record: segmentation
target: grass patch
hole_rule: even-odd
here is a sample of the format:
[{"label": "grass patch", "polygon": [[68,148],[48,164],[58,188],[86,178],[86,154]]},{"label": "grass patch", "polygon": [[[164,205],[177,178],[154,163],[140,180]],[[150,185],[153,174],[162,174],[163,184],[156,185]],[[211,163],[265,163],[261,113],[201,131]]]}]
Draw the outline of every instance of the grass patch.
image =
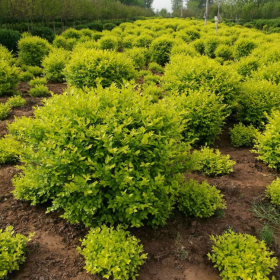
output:
[{"label": "grass patch", "polygon": [[276,228],[280,229],[280,214],[278,209],[274,206],[269,203],[265,202],[260,202],[256,203],[253,203],[252,208],[253,215],[258,218],[264,221],[270,226]]}]

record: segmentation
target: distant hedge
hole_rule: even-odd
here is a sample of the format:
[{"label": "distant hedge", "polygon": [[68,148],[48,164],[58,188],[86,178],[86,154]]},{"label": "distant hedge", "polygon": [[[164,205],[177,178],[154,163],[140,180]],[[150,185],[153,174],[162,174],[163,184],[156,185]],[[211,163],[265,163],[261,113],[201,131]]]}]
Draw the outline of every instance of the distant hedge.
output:
[{"label": "distant hedge", "polygon": [[37,36],[45,39],[49,42],[52,43],[55,37],[55,35],[52,29],[47,27],[35,27],[31,29],[31,33],[33,36]]},{"label": "distant hedge", "polygon": [[6,29],[0,29],[0,44],[6,47],[11,51],[15,52],[18,50],[17,46],[18,42],[21,38],[21,36],[20,32]]}]

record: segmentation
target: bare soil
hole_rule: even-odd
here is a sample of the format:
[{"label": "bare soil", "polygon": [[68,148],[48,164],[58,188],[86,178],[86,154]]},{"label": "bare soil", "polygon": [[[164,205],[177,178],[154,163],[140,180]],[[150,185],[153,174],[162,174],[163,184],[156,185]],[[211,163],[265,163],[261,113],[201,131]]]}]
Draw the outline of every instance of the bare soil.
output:
[{"label": "bare soil", "polygon": [[[251,211],[253,201],[264,197],[265,187],[276,178],[277,173],[256,159],[249,149],[238,149],[231,147],[229,139],[228,128],[216,143],[215,147],[220,149],[222,153],[228,154],[237,162],[234,168],[234,172],[229,175],[216,178],[204,177],[198,174],[190,174],[185,176],[194,178],[199,181],[207,180],[210,184],[216,184],[225,196],[227,203],[227,208],[224,215],[217,216],[207,219],[187,218],[175,211],[165,227],[158,229],[153,229],[146,227],[131,230],[141,241],[148,256],[146,263],[140,271],[139,280],[219,280],[218,272],[207,258],[207,254],[211,249],[212,244],[209,240],[209,235],[220,234],[230,227],[244,233],[257,235],[263,224],[261,220],[254,217]],[[84,264],[83,258],[76,251],[76,247],[80,244],[79,240],[85,236],[88,230],[81,225],[72,225],[59,217],[59,213],[45,214],[47,206],[43,205],[34,207],[28,203],[15,200],[11,192],[13,188],[11,180],[17,171],[13,165],[1,165],[0,170],[0,228],[4,228],[8,225],[13,225],[16,231],[26,235],[30,232],[35,232],[35,236],[28,246],[27,259],[19,271],[10,275],[9,279],[19,280],[24,279],[29,280],[95,279],[101,278],[87,274],[83,268]],[[6,120],[11,123],[15,118],[24,116],[32,117],[34,108],[41,104],[42,98],[32,98],[28,96],[28,85],[21,82],[19,89],[27,101],[26,105],[13,111]],[[48,84],[50,90],[57,94],[61,94],[66,86],[62,84]],[[275,256],[280,257],[279,243],[280,236],[278,232],[273,249]],[[3,120],[0,124],[0,138],[7,133],[7,123]],[[274,276],[280,279],[280,265],[275,270]],[[0,102],[5,102],[8,97],[1,97]]]}]

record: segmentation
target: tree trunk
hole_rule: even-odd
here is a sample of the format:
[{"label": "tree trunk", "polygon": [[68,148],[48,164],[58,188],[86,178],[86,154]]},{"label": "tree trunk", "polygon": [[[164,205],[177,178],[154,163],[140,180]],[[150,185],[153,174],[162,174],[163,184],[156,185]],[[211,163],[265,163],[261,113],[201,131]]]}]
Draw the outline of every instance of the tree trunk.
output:
[{"label": "tree trunk", "polygon": [[62,31],[64,31],[64,22],[62,18],[61,19],[61,23]]}]

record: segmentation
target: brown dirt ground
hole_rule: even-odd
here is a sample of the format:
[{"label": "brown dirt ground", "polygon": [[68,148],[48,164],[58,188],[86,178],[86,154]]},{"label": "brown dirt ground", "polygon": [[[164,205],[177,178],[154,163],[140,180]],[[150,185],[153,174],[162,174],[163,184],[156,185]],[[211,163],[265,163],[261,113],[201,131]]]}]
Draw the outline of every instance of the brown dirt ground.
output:
[{"label": "brown dirt ground", "polygon": [[[256,159],[249,149],[236,149],[231,146],[227,128],[215,146],[225,154],[229,154],[237,163],[232,174],[216,178],[206,178],[198,174],[186,175],[201,181],[207,179],[209,183],[216,184],[225,196],[227,207],[224,217],[214,217],[207,219],[187,218],[175,211],[165,227],[158,229],[152,229],[148,227],[143,227],[139,229],[132,229],[132,233],[140,239],[148,256],[146,263],[141,269],[138,280],[219,280],[218,272],[213,268],[206,255],[211,249],[211,243],[208,235],[220,234],[226,229],[231,227],[241,232],[257,235],[263,223],[251,214],[251,204],[253,200],[263,197],[265,188],[278,174]],[[24,279],[52,280],[73,279],[79,279],[83,280],[100,278],[87,274],[83,268],[84,264],[83,258],[75,251],[80,239],[88,232],[82,225],[71,225],[59,217],[58,213],[45,214],[46,206],[30,206],[29,203],[15,200],[11,192],[13,188],[11,180],[16,171],[15,167],[11,165],[2,165],[0,169],[0,228],[4,228],[8,225],[13,225],[16,231],[26,235],[30,232],[35,232],[35,236],[28,246],[27,259],[19,271],[10,275],[9,279],[19,280]],[[42,98],[32,98],[28,96],[28,85],[22,82],[19,88],[27,102],[25,106],[15,110],[9,115],[8,122],[12,122],[15,117],[28,116],[32,117],[34,107],[40,104]],[[61,94],[66,86],[62,84],[48,84],[50,90],[57,94]],[[178,232],[181,237],[181,250],[187,252],[187,258],[183,259],[183,254],[178,253],[176,243]],[[280,234],[276,234],[276,241],[273,247],[276,257],[280,257],[279,243],[280,239]],[[6,121],[1,121],[0,126],[0,137],[7,133],[6,126]],[[278,266],[274,275],[280,279],[280,266]],[[5,102],[8,98],[2,97],[0,102]]]}]

